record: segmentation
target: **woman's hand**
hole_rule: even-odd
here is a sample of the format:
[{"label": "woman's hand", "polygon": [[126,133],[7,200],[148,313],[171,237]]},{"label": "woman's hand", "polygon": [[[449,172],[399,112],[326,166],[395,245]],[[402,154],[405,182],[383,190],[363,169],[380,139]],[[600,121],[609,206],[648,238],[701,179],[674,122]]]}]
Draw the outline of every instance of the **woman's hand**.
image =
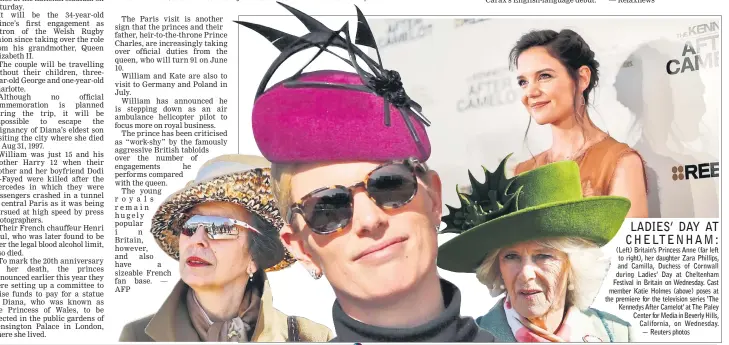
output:
[{"label": "woman's hand", "polygon": [[622,157],[618,161],[610,187],[609,195],[622,196],[628,198],[631,202],[631,207],[626,218],[648,218],[647,193],[644,168],[642,159],[637,153],[633,152]]}]

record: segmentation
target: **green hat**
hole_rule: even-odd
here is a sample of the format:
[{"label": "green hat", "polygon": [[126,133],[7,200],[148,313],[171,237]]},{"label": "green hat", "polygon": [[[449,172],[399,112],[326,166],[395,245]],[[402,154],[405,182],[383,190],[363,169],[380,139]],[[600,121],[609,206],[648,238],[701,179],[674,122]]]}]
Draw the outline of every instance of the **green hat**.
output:
[{"label": "green hat", "polygon": [[601,247],[614,237],[624,221],[631,204],[627,198],[615,196],[583,197],[582,193],[579,166],[573,161],[562,161],[545,165],[507,179],[503,170],[509,154],[493,174],[483,167],[487,179],[483,184],[477,181],[469,171],[472,188],[471,194],[457,192],[462,206],[457,209],[447,205],[450,214],[441,218],[447,226],[439,233],[458,233],[458,235],[440,246],[437,259],[437,267],[454,272],[474,273],[482,262],[492,251],[521,242],[545,238],[564,237],[580,237],[594,242]]}]

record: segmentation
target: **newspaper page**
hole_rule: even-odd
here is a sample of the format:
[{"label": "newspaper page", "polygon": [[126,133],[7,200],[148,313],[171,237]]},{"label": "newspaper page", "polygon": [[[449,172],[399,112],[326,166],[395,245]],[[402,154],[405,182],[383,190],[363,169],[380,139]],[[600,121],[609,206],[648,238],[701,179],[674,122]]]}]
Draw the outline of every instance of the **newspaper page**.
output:
[{"label": "newspaper page", "polygon": [[[721,184],[722,20],[719,2],[650,0],[477,0],[457,2],[379,1],[140,1],[0,0],[0,342],[30,344],[209,341],[266,342],[541,342],[722,343]],[[413,171],[416,186],[405,196],[385,179],[408,176],[408,170],[374,168],[403,156],[412,139],[427,132],[427,180]],[[347,203],[319,196],[317,188],[351,198]],[[314,81],[286,84],[313,70]],[[339,78],[318,80],[329,72]]]}]

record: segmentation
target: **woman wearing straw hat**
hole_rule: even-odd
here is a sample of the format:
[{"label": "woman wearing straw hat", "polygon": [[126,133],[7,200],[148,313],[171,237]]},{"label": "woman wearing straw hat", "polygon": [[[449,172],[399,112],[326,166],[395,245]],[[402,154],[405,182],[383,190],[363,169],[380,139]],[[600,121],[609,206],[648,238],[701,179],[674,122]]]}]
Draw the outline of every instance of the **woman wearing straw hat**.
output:
[{"label": "woman wearing straw hat", "polygon": [[269,163],[260,156],[226,155],[210,160],[202,166],[196,179],[166,200],[158,209],[152,220],[152,234],[162,249],[179,263],[181,279],[157,313],[125,325],[119,341],[156,342],[182,341],[187,342],[277,342],[292,341],[325,342],[332,338],[331,331],[326,327],[301,317],[289,317],[273,307],[271,292],[265,272],[282,269],[294,261],[283,247],[278,234],[282,222],[269,190]]},{"label": "woman wearing straw hat", "polygon": [[478,324],[504,342],[581,342],[585,341],[622,342],[635,341],[631,325],[616,316],[590,308],[610,265],[609,258],[603,256],[600,247],[609,242],[620,228],[630,207],[630,201],[624,197],[612,196],[582,197],[579,167],[573,160],[551,163],[508,179],[504,177],[505,159],[494,174],[486,170],[486,182],[482,184],[469,173],[473,190],[471,194],[459,194],[462,206],[457,209],[449,206],[450,214],[442,219],[449,226],[441,232],[459,234],[439,247],[438,267],[455,272],[476,273],[478,280],[486,286],[493,297],[505,294],[488,313],[477,319]]}]

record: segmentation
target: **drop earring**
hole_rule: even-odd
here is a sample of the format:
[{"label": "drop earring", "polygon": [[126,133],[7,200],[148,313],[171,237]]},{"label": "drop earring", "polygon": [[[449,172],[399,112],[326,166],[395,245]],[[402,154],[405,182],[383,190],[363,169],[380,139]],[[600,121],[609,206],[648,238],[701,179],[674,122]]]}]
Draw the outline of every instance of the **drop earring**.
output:
[{"label": "drop earring", "polygon": [[249,273],[249,281],[252,282],[253,280],[253,273]]},{"label": "drop earring", "polygon": [[584,95],[580,95],[581,100],[581,104],[580,106],[582,109],[582,113],[577,115],[584,115],[586,112],[586,101],[584,97]]},{"label": "drop earring", "polygon": [[309,272],[313,279],[317,280],[321,278],[322,274],[317,272],[315,269],[313,269],[309,271]]}]

